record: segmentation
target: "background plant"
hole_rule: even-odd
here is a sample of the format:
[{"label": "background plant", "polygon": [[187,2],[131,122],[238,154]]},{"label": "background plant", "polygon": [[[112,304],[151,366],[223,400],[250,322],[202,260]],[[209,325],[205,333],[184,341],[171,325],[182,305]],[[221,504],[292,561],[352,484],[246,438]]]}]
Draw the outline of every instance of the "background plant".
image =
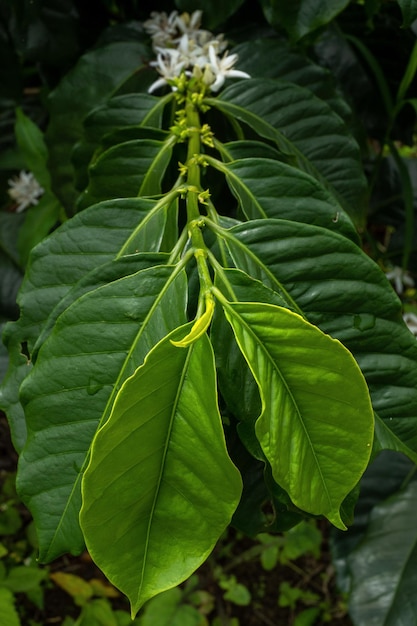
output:
[{"label": "background plant", "polygon": [[[205,12],[205,27],[214,28],[229,18],[237,44],[238,70],[252,76],[227,86],[218,96],[209,92],[221,72],[193,58],[194,77],[167,76],[177,90],[158,97],[146,93],[157,78],[148,61],[155,55],[138,23],[114,25],[62,80],[47,100],[48,122],[44,138],[29,107],[16,113],[15,134],[19,150],[6,151],[3,166],[7,173],[17,163],[33,172],[44,193],[27,213],[2,213],[5,318],[16,315],[14,300],[19,270],[27,262],[29,249],[60,221],[66,223],[33,251],[19,298],[20,319],[5,330],[10,362],[2,393],[16,448],[21,453],[18,489],[34,515],[40,539],[41,558],[48,560],[67,550],[78,553],[86,542],[99,565],[129,595],[136,610],[147,595],[137,598],[138,581],[125,590],[123,553],[132,540],[112,554],[106,545],[109,529],[100,537],[93,526],[112,498],[95,498],[113,481],[118,494],[127,468],[140,484],[137,461],[128,456],[134,433],[142,440],[136,417],[147,410],[145,389],[158,377],[175,375],[189,383],[177,407],[178,419],[192,402],[208,420],[198,436],[219,442],[210,459],[194,459],[193,470],[217,497],[217,531],[207,538],[196,521],[177,524],[188,532],[184,549],[191,561],[179,569],[178,555],[163,549],[164,568],[148,580],[150,595],[187,577],[211,549],[228,520],[249,534],[285,530],[309,514],[326,516],[341,529],[352,521],[357,483],[370,458],[372,417],[367,389],[355,361],[366,378],[375,413],[374,456],[383,448],[404,452],[415,463],[415,340],[402,320],[402,310],[382,271],[361,251],[360,233],[368,251],[392,277],[412,317],[415,293],[409,273],[415,254],[412,160],[403,146],[413,140],[414,33],[403,31],[404,62],[393,77],[382,68],[382,59],[372,49],[372,33],[380,33],[383,23],[397,34],[400,14],[394,6],[341,3],[330,9],[300,1],[297,12],[264,2],[262,6],[266,19],[279,33],[269,30],[259,10],[248,41],[243,10],[231,17],[241,3],[226,3]],[[414,481],[403,475],[392,489],[403,488],[392,502],[375,506],[389,492],[382,488],[371,511],[359,503],[356,530],[338,543],[337,561],[347,588],[352,587],[352,615],[359,625],[369,619],[364,580],[379,589],[379,572],[394,566],[394,542],[386,541],[382,560],[371,577],[364,554],[373,549],[384,518],[384,539],[394,533],[392,507],[402,531],[412,508]],[[389,606],[371,607],[376,620],[393,623],[404,610],[400,592],[415,573],[407,568],[415,541],[408,532],[402,562],[395,576]],[[212,353],[206,334],[211,321],[210,340],[215,352],[222,416],[228,451],[244,482],[241,496],[239,476],[226,453],[216,401]],[[370,98],[376,83],[382,93],[383,110],[358,100],[358,93]],[[192,434],[174,429],[166,440],[172,450]],[[79,528],[80,486],[92,443],[93,456],[83,479],[84,507]],[[125,442],[127,423],[131,429],[124,455],[112,452],[116,437]],[[172,454],[172,476],[187,478],[176,466],[186,458]],[[413,8],[400,3],[405,27],[414,19]],[[15,12],[8,10],[6,32],[13,39]],[[126,489],[126,506],[133,507],[138,495],[133,487]],[[15,51],[14,65],[30,60],[29,52]],[[163,78],[170,52],[157,59]],[[316,432],[318,415],[333,416]],[[335,370],[323,392],[328,362]],[[217,476],[210,470],[214,457],[222,469]],[[343,480],[331,478],[338,466],[343,466]],[[346,386],[350,386],[351,407],[345,408]],[[373,464],[369,474],[379,485],[380,477]],[[296,354],[295,364],[284,372],[280,359],[289,364]],[[395,454],[393,463],[404,469],[403,458]],[[280,344],[285,326],[291,343]],[[113,7],[117,20],[129,17]],[[277,403],[293,404],[288,414]],[[74,96],[87,83],[84,98]],[[223,44],[214,53],[220,64]],[[320,399],[310,391],[321,385]],[[295,426],[299,415],[307,430]],[[346,96],[336,86],[340,77]]]}]

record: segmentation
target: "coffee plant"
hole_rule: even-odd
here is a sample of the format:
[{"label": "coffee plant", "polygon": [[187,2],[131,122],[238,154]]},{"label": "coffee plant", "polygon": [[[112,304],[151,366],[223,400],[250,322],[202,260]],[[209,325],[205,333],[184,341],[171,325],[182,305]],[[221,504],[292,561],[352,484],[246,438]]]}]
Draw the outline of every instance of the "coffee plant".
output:
[{"label": "coffee plant", "polygon": [[[18,296],[19,318],[7,323],[3,334],[9,360],[0,395],[19,457],[17,489],[36,522],[40,561],[47,563],[65,553],[80,554],[85,548],[109,580],[129,597],[133,617],[148,599],[183,582],[204,562],[229,524],[248,534],[285,532],[305,519],[323,517],[343,532],[357,520],[351,532],[336,534],[335,561],[352,598],[352,616],[356,624],[398,624],[399,615],[417,615],[416,599],[404,602],[410,582],[417,579],[411,556],[417,549],[413,508],[417,483],[409,473],[417,459],[417,343],[389,277],[412,289],[411,265],[416,253],[412,176],[402,144],[394,141],[404,113],[417,107],[413,97],[417,44],[408,54],[394,99],[376,58],[355,34],[348,34],[349,15],[365,11],[368,26],[382,14],[386,3],[300,0],[290,9],[285,2],[261,1],[250,33],[239,0],[205,3],[179,1],[140,20],[112,25],[48,94],[46,133],[18,106],[14,132],[25,171],[10,180],[9,213],[2,214],[2,254],[26,270]],[[366,224],[375,198],[383,195],[388,171],[403,183],[405,235],[397,266]],[[366,143],[348,90],[360,57],[362,75],[381,91],[387,130],[378,148]],[[411,41],[417,4],[399,1],[393,4]],[[397,478],[389,492],[398,494],[388,502],[384,483],[362,506],[362,495],[380,484],[384,470]],[[398,560],[389,585],[380,577],[395,545]],[[10,252],[4,241],[13,228],[19,231],[16,250]],[[217,32],[226,23],[231,37]],[[381,554],[381,528],[386,548]]]}]

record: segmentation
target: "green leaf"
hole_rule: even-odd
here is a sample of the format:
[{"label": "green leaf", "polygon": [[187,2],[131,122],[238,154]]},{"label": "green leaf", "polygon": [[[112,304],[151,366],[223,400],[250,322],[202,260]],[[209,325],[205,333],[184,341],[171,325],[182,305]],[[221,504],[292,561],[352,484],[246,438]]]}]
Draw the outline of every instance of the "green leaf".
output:
[{"label": "green leaf", "polygon": [[18,397],[18,389],[23,378],[29,373],[30,363],[25,355],[30,356],[43,326],[53,309],[78,281],[91,271],[120,255],[133,253],[137,251],[157,251],[163,237],[163,224],[170,200],[154,215],[155,201],[134,198],[108,201],[93,206],[75,216],[64,224],[47,239],[41,242],[32,253],[29,267],[18,299],[21,315],[19,320],[7,325],[4,334],[4,340],[10,356],[10,369],[1,391],[0,404],[7,413],[15,445],[20,451],[25,439],[25,425]]},{"label": "green leaf", "polygon": [[14,593],[26,592],[25,593],[38,587],[43,580],[47,577],[47,571],[36,567],[20,566],[16,566],[11,569],[6,579],[2,582],[2,586],[7,588]]},{"label": "green leaf", "polygon": [[30,207],[25,214],[25,220],[19,232],[18,246],[21,262],[26,265],[30,253],[34,246],[45,238],[59,221],[61,209],[61,205],[53,193],[45,193],[41,198],[37,205]]},{"label": "green leaf", "polygon": [[100,143],[103,137],[119,129],[134,126],[146,126],[160,128],[163,110],[173,97],[172,93],[162,98],[142,93],[133,93],[113,97],[109,101],[94,109],[88,114],[84,121],[84,126],[86,138],[89,142]]},{"label": "green leaf", "polygon": [[[335,80],[332,74],[325,68],[312,62],[313,61],[290,45],[288,41],[274,38],[265,38],[241,43],[234,48],[232,52],[238,54],[238,68],[250,74],[254,78],[271,78],[284,80],[308,89],[318,97],[327,102],[342,119],[349,120],[351,116],[349,106],[337,89]],[[274,58],[274,63],[271,63],[271,58]]]},{"label": "green leaf", "polygon": [[33,174],[38,183],[47,191],[50,191],[51,185],[51,181],[49,171],[47,166],[48,158],[48,151],[45,144],[42,133],[38,126],[29,118],[25,115],[21,109],[17,107],[15,130],[16,137],[19,147],[23,154],[26,166]]},{"label": "green leaf", "polygon": [[159,626],[203,626],[202,621],[202,615],[195,607],[181,603],[182,595],[180,588],[175,587],[153,598],[147,603],[141,616],[141,626],[155,626],[156,623]]},{"label": "green leaf", "polygon": [[98,432],[94,440],[90,462],[83,479],[83,505],[80,518],[88,549],[94,560],[110,580],[128,596],[135,614],[147,599],[182,582],[205,560],[230,520],[241,494],[241,478],[227,454],[217,401],[214,360],[209,340],[205,335],[188,348],[176,348],[170,341],[184,335],[184,328],[162,340],[150,353],[144,363],[120,389],[109,420]]},{"label": "green leaf", "polygon": [[409,27],[417,18],[417,4],[416,0],[397,0],[402,12],[403,20],[403,27]]},{"label": "green leaf", "polygon": [[42,345],[34,368],[21,386],[21,400],[25,410],[28,433],[28,440],[21,454],[17,482],[19,494],[32,513],[36,524],[40,547],[40,561],[49,561],[66,551],[79,553],[85,544],[78,524],[78,514],[81,502],[80,485],[81,475],[88,457],[92,439],[98,426],[107,420],[115,397],[125,379],[133,373],[150,349],[168,332],[185,321],[187,290],[185,275],[173,266],[158,266],[135,272],[84,294],[72,303],[57,319],[52,332]]},{"label": "green leaf", "polygon": [[293,41],[297,41],[333,20],[349,4],[349,0],[294,0],[290,3],[283,3],[278,0],[261,0],[265,16],[272,25],[278,28],[283,26],[288,32]]},{"label": "green leaf", "polygon": [[243,212],[248,219],[265,218],[281,218],[313,224],[336,231],[358,242],[357,232],[350,218],[331,193],[321,185],[319,181],[311,176],[285,163],[269,159],[251,157],[240,159],[235,150],[235,156],[238,160],[225,164],[219,162],[210,157],[206,157],[209,163],[224,173],[232,190],[237,197]]},{"label": "green leaf", "polygon": [[143,195],[156,195],[161,193],[161,181],[171,156],[172,148],[176,140],[172,135],[164,142],[153,140],[133,140],[112,147],[102,154],[89,170],[90,183],[88,187],[78,203],[80,209],[107,199]]},{"label": "green leaf", "polygon": [[414,592],[417,581],[417,575],[415,566],[417,554],[417,529],[415,521],[415,506],[417,498],[417,481],[413,480],[406,488],[373,509],[368,530],[363,540],[349,557],[348,561],[353,579],[350,601],[350,613],[356,626],[395,626],[414,623],[417,615],[417,599]]},{"label": "green leaf", "polygon": [[2,587],[0,587],[0,626],[21,626],[20,618],[15,608],[14,596],[9,590]]},{"label": "green leaf", "polygon": [[251,79],[238,82],[224,90],[217,99],[206,99],[209,104],[231,117],[246,123],[262,137],[274,141],[282,151],[295,156],[300,169],[321,181],[335,192],[338,199],[357,222],[362,222],[366,192],[366,182],[362,168],[358,146],[344,123],[330,108],[326,103],[313,95],[309,90],[284,81],[261,79]]},{"label": "green leaf", "polygon": [[354,355],[368,382],[374,409],[402,442],[417,452],[417,393],[415,382],[417,375],[417,343],[401,318],[401,304],[378,266],[353,243],[333,232],[310,225],[269,219],[267,223],[263,220],[254,220],[223,232],[236,265],[274,290],[281,284],[308,320],[330,335],[340,340]]},{"label": "green leaf", "polygon": [[[82,136],[84,119],[91,110],[103,103],[116,92],[131,75],[138,71],[150,52],[141,42],[129,41],[112,43],[104,47],[97,48],[84,55],[49,96],[48,105],[51,119],[45,137],[49,149],[51,172],[56,192],[66,208],[72,210],[76,195],[73,182],[74,170],[71,160],[71,152],[74,145]],[[72,103],[69,110],[68,102]]]},{"label": "green leaf", "polygon": [[358,367],[350,353],[340,344],[295,314],[283,308],[261,303],[228,303],[225,307],[226,316],[232,326],[238,343],[258,384],[262,401],[262,412],[256,423],[256,432],[264,452],[272,467],[274,478],[288,493],[296,506],[312,514],[326,516],[337,528],[346,528],[340,517],[340,507],[344,499],[360,478],[368,463],[371,451],[373,435],[373,413],[366,384]]},{"label": "green leaf", "polygon": [[203,0],[175,0],[175,4],[181,12],[186,11],[190,13],[199,9],[203,10],[203,27],[208,29],[213,30],[225,21],[238,10],[241,5],[243,4],[244,0],[212,0],[208,3]]}]

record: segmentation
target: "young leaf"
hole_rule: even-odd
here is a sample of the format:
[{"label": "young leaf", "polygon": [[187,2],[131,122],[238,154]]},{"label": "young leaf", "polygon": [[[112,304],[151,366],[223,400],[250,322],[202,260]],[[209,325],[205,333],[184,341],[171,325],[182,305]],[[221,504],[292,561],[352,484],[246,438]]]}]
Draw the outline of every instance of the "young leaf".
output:
[{"label": "young leaf", "polygon": [[402,442],[413,450],[417,449],[417,343],[401,318],[401,304],[380,268],[352,242],[330,231],[310,225],[270,219],[252,221],[232,228],[224,234],[236,266],[276,290],[281,283],[306,318],[326,333],[340,340],[356,358],[368,382],[374,409]]},{"label": "young leaf", "polygon": [[262,412],[256,423],[256,433],[266,456],[271,465],[275,481],[287,491],[295,505],[311,514],[324,515],[337,527],[344,529],[344,524],[340,516],[340,507],[345,497],[356,484],[367,466],[372,448],[373,430],[373,414],[367,386],[359,369],[351,354],[340,344],[289,310],[262,303],[230,303],[225,306],[225,313],[233,329],[238,343],[258,384],[262,402]]},{"label": "young leaf", "polygon": [[89,552],[111,582],[129,596],[134,615],[147,599],[182,582],[207,558],[219,536],[229,522],[240,498],[241,488],[240,475],[228,457],[217,401],[213,353],[208,338],[204,335],[189,347],[180,349],[171,343],[185,334],[183,328],[164,339],[150,352],[144,363],[124,384],[118,394],[109,420],[98,432],[93,443],[90,462],[84,475],[82,488],[83,502],[80,519]]},{"label": "young leaf", "polygon": [[35,366],[21,388],[21,401],[24,406],[28,430],[28,440],[21,454],[17,482],[20,496],[30,509],[36,522],[42,562],[51,560],[66,551],[78,553],[83,549],[84,542],[78,523],[78,514],[81,503],[80,485],[81,473],[87,460],[92,439],[98,426],[107,420],[116,394],[125,380],[142,362],[148,351],[165,335],[186,320],[187,286],[185,275],[173,266],[157,266],[131,274],[82,295],[76,300],[58,317],[53,330],[40,349]]}]

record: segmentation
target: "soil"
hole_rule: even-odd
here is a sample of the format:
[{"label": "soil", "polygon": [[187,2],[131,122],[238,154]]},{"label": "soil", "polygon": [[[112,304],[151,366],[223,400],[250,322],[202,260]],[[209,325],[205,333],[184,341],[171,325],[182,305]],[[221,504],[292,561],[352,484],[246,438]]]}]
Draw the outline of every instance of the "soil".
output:
[{"label": "soil", "polygon": [[[298,589],[316,594],[315,605],[320,604],[322,608],[320,615],[314,622],[302,622],[319,626],[328,622],[334,626],[353,626],[347,613],[346,603],[337,589],[328,546],[328,527],[324,522],[321,526],[323,541],[319,560],[308,555],[286,565],[279,564],[270,571],[264,571],[258,558],[246,558],[254,546],[259,544],[230,530],[209,559],[197,572],[198,580],[197,590],[204,591],[213,606],[207,617],[210,623],[217,616],[219,626],[236,624],[231,618],[238,618],[238,626],[292,626],[300,613],[312,606],[306,598],[297,601],[294,607],[281,607],[278,603],[280,585],[285,582]],[[60,626],[67,615],[77,619],[81,608],[75,604],[72,597],[51,581],[47,579],[44,590],[43,609],[38,608],[25,594],[16,594],[16,607],[21,617],[22,626],[43,625]],[[49,572],[62,572],[74,574],[86,580],[94,578],[104,579],[101,573],[91,560],[89,554],[85,553],[79,557],[64,556],[46,567]],[[10,440],[8,426],[4,416],[0,416],[0,487],[2,487],[5,477],[16,472],[17,457]],[[218,584],[219,572],[229,576],[233,575],[238,583],[246,588],[252,596],[248,605],[240,606],[224,598],[225,592]],[[30,514],[20,503],[18,507],[24,526],[13,540],[17,543],[23,541],[25,528],[31,521]],[[129,611],[129,604],[123,596],[111,600],[114,608]],[[4,538],[0,536],[0,544]]]}]

